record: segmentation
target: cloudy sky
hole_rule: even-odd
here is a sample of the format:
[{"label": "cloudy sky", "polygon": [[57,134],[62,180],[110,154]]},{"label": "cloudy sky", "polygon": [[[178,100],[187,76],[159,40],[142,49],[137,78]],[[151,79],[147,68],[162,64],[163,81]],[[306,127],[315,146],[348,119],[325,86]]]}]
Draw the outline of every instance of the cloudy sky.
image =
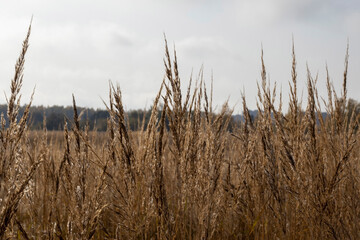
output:
[{"label": "cloudy sky", "polygon": [[[319,74],[318,86],[321,95],[326,96],[325,83],[325,64],[329,67],[331,78],[337,90],[341,89],[342,77],[347,38],[350,44],[349,81],[349,96],[360,101],[359,91],[360,83],[360,1],[356,0],[194,0],[110,0],[103,1],[67,0],[58,1],[48,0],[2,1],[0,5],[0,87],[3,92],[9,93],[9,83],[13,75],[14,65],[18,55],[32,15],[33,19],[32,31],[26,65],[23,89],[23,104],[28,99],[32,89],[36,85],[34,105],[70,105],[72,92],[76,97],[79,105],[103,109],[101,98],[107,99],[109,80],[120,84],[127,109],[143,108],[151,104],[161,84],[164,73],[163,61],[164,53],[164,32],[167,37],[171,50],[175,46],[177,52],[182,83],[185,87],[192,72],[196,76],[203,64],[205,79],[209,84],[213,73],[214,81],[214,103],[219,106],[230,97],[230,105],[237,105],[235,112],[241,112],[240,93],[244,88],[250,108],[255,108],[257,91],[256,82],[260,80],[260,62],[261,44],[264,48],[265,62],[270,79],[282,88],[285,102],[288,94],[288,84],[291,74],[291,52],[292,36],[294,36],[298,63],[299,89],[306,94],[306,63],[314,75]],[[0,99],[0,103],[6,102],[4,95]]]}]

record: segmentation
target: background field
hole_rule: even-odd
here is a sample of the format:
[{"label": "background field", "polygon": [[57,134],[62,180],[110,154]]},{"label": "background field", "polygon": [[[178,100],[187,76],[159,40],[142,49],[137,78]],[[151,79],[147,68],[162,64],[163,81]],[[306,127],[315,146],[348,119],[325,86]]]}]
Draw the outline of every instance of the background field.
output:
[{"label": "background field", "polygon": [[[301,103],[298,96],[295,52],[293,50],[292,75],[290,82],[290,100],[288,104],[289,111],[283,114],[282,103],[275,105],[275,100],[281,100],[281,93],[269,85],[264,62],[261,56],[262,70],[258,93],[258,114],[256,118],[251,117],[243,95],[243,120],[236,125],[229,125],[232,118],[232,109],[226,102],[217,113],[212,108],[212,87],[206,85],[201,75],[190,84],[187,92],[182,94],[175,51],[172,58],[166,46],[165,57],[166,77],[154,101],[146,128],[145,121],[139,121],[140,129],[132,131],[126,119],[120,89],[111,84],[106,104],[109,115],[106,132],[91,131],[89,126],[80,124],[80,112],[73,97],[73,119],[64,122],[64,130],[60,132],[50,132],[46,130],[46,118],[43,124],[43,130],[31,131],[27,127],[30,105],[26,106],[23,114],[19,115],[19,101],[25,55],[28,45],[30,29],[17,62],[8,100],[7,119],[1,117],[0,144],[0,237],[4,239],[281,239],[356,239],[360,238],[359,163],[359,104],[347,98],[347,75],[348,53],[346,53],[343,86],[338,94],[328,79],[318,81],[327,81],[328,95],[324,101],[325,109],[320,109],[321,98],[317,93],[316,83],[318,79],[308,72],[306,105]],[[324,119],[323,110],[327,113]]]}]

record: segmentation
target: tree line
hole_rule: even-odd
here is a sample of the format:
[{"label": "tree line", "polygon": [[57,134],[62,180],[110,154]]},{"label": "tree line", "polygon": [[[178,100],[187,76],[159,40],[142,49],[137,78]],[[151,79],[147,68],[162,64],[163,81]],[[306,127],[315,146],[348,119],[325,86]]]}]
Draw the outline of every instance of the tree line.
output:
[{"label": "tree line", "polygon": [[[47,130],[63,130],[64,128],[65,122],[72,123],[74,116],[74,111],[72,106],[47,106],[34,106],[30,107],[29,122],[29,126],[31,130],[37,130],[44,129],[45,126]],[[77,107],[78,112],[81,113],[80,118],[80,123],[81,127],[88,125],[91,130],[106,131],[107,127],[107,121],[110,116],[108,110],[79,107]],[[127,112],[127,120],[129,125],[132,130],[138,129],[144,118],[145,126],[149,119],[150,115],[150,110],[132,110]],[[0,113],[8,124],[7,113],[7,104],[0,104]],[[19,115],[22,116],[24,112],[25,108],[24,106],[19,108]]]},{"label": "tree line", "polygon": [[[45,128],[48,130],[63,130],[64,128],[65,122],[72,123],[74,116],[74,111],[72,106],[33,106],[30,108],[29,121],[29,126],[31,130],[40,130]],[[78,111],[82,113],[80,117],[80,123],[81,127],[88,126],[91,130],[106,131],[107,127],[107,121],[110,116],[108,111],[103,109],[95,109],[91,108],[77,107]],[[127,120],[126,120],[131,130],[135,131],[141,128],[142,124],[145,129],[151,114],[151,108],[147,110],[142,109],[126,111]],[[360,103],[353,99],[349,99],[347,105],[346,113],[349,114],[349,118],[356,118],[360,112]],[[240,124],[245,118],[241,115],[233,115],[233,116],[229,125],[230,130],[238,124]],[[7,104],[0,104],[0,113],[8,123],[7,116]],[[251,117],[255,120],[258,111],[256,110],[250,112]],[[19,108],[20,117],[24,114],[25,106]],[[326,117],[327,113],[322,113],[322,117]],[[162,113],[159,109],[159,115]],[[350,116],[353,111],[354,115]]]}]

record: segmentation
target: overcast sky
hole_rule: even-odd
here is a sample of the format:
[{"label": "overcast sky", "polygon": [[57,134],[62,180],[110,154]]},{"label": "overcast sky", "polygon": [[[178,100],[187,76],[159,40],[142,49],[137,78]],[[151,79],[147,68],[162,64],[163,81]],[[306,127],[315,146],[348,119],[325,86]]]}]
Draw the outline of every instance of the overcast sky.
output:
[{"label": "overcast sky", "polygon": [[[9,84],[14,72],[14,65],[18,55],[32,15],[33,20],[29,51],[26,60],[22,103],[27,102],[32,89],[36,85],[34,105],[71,105],[71,93],[75,94],[78,105],[97,108],[104,108],[101,98],[107,99],[109,80],[120,84],[125,105],[128,110],[150,106],[161,84],[164,74],[163,60],[164,54],[164,32],[167,37],[171,50],[175,44],[177,52],[182,83],[185,88],[192,71],[196,75],[203,64],[205,80],[210,84],[212,72],[214,77],[214,103],[219,106],[230,97],[230,105],[237,105],[235,112],[241,112],[240,93],[244,88],[250,108],[255,109],[257,91],[256,82],[260,80],[260,62],[261,44],[263,46],[267,71],[272,82],[276,82],[282,89],[285,102],[288,95],[288,84],[291,74],[291,54],[292,34],[294,38],[298,64],[299,90],[306,94],[306,62],[313,75],[319,74],[319,94],[326,97],[325,82],[325,65],[328,65],[332,81],[340,93],[347,38],[350,44],[349,79],[349,96],[359,100],[360,78],[360,0],[354,0],[197,0],[108,0],[104,1],[66,0],[58,1],[46,0],[1,1],[0,7],[0,89],[9,94]],[[4,95],[0,99],[0,103],[5,103]]]}]

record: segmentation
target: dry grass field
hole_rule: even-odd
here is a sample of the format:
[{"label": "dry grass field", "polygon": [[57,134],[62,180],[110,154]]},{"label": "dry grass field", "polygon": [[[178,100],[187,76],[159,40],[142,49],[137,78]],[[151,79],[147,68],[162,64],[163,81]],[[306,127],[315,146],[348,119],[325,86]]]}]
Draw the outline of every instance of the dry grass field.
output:
[{"label": "dry grass field", "polygon": [[[230,133],[228,127],[232,112],[226,102],[219,113],[213,113],[212,94],[201,78],[186,93],[181,92],[176,56],[172,59],[167,48],[165,60],[166,76],[154,101],[150,120],[147,128],[134,132],[130,131],[127,125],[120,89],[112,85],[106,105],[110,114],[107,133],[100,133],[80,128],[75,99],[73,99],[74,117],[71,125],[66,125],[64,132],[29,131],[27,127],[28,110],[22,117],[18,115],[19,103],[25,57],[30,33],[29,29],[11,83],[11,94],[8,99],[8,128],[2,116],[0,134],[0,239],[360,239],[360,155],[358,123],[360,119],[347,111],[347,72],[348,54],[346,54],[343,86],[340,95],[336,93],[328,77],[328,94],[324,109],[320,109],[320,101],[316,87],[316,81],[308,71],[306,108],[301,110],[297,92],[297,80],[295,51],[293,57],[289,112],[283,115],[281,105],[275,106],[275,90],[270,89],[266,76],[265,65],[262,61],[262,80],[259,85],[258,102],[259,115],[255,120],[250,117],[244,96],[243,105],[245,120]],[[321,116],[322,111],[328,112],[325,120]],[[169,121],[169,129],[165,125],[165,120]],[[158,118],[158,109],[163,113]]]}]

